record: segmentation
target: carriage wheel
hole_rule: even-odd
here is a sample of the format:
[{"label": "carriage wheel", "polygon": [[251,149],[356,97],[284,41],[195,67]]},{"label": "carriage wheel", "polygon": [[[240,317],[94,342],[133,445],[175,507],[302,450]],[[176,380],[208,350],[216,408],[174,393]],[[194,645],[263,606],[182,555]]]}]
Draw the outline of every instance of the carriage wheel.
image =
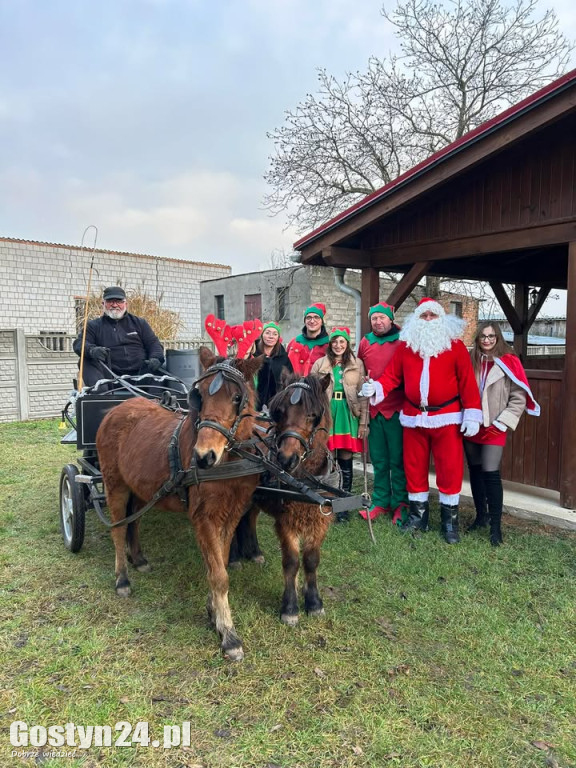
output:
[{"label": "carriage wheel", "polygon": [[81,549],[84,539],[86,502],[83,487],[74,481],[79,469],[73,464],[66,464],[62,470],[60,482],[60,526],[65,545],[71,552],[77,552]]}]

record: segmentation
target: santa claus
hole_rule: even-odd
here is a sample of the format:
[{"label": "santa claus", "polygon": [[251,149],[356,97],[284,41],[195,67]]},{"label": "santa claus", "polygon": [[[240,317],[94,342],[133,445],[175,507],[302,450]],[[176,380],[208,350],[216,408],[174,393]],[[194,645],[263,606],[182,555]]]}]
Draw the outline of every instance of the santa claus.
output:
[{"label": "santa claus", "polygon": [[478,431],[482,418],[481,401],[469,353],[460,338],[466,325],[465,320],[446,314],[439,302],[424,297],[404,325],[400,335],[401,344],[388,367],[378,380],[369,380],[363,384],[362,394],[369,397],[372,405],[376,405],[398,386],[404,386],[405,397],[400,417],[404,430],[404,461],[409,502],[409,517],[404,529],[427,531],[429,517],[429,489],[428,474],[431,452],[434,458],[440,504],[442,533],[447,543],[459,543],[458,508],[463,476],[463,436],[474,436]]}]

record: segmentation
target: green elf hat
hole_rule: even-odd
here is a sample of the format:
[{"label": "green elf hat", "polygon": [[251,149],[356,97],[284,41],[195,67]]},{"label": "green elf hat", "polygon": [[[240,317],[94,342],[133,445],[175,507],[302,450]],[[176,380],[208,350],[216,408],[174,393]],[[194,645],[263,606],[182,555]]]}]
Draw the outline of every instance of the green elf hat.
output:
[{"label": "green elf hat", "polygon": [[371,318],[373,314],[378,313],[384,314],[394,321],[394,307],[383,302],[381,302],[369,308],[369,318]]},{"label": "green elf hat", "polygon": [[316,303],[308,307],[304,312],[304,320],[308,314],[315,314],[319,316],[323,321],[326,313],[326,306],[321,303]]},{"label": "green elf hat", "polygon": [[334,338],[340,336],[344,338],[350,343],[350,329],[346,327],[336,327],[331,330],[329,337],[330,342]]},{"label": "green elf hat", "polygon": [[269,328],[272,328],[276,330],[279,334],[280,335],[281,334],[281,330],[278,324],[272,321],[265,323],[262,328],[262,333]]}]

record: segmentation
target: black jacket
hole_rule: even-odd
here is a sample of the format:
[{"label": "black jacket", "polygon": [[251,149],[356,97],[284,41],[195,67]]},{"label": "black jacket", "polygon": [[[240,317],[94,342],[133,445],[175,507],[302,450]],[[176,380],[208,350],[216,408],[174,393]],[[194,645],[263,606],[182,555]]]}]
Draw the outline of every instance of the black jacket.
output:
[{"label": "black jacket", "polygon": [[[110,367],[117,374],[139,374],[143,361],[152,357],[159,359],[162,364],[165,360],[162,345],[145,319],[127,313],[119,320],[114,320],[105,315],[88,322],[86,335],[85,354],[85,359],[90,360],[90,349],[95,346],[109,347],[111,360]],[[72,345],[74,350],[80,357],[82,342],[82,331]]]},{"label": "black jacket", "polygon": [[262,366],[257,375],[257,406],[260,410],[265,405],[267,405],[274,395],[281,389],[280,380],[284,369],[291,373],[293,372],[293,367],[288,357],[284,346],[280,344],[278,352],[275,356],[269,357],[262,354],[261,342],[259,340],[256,344],[255,356],[261,355],[263,361]]}]

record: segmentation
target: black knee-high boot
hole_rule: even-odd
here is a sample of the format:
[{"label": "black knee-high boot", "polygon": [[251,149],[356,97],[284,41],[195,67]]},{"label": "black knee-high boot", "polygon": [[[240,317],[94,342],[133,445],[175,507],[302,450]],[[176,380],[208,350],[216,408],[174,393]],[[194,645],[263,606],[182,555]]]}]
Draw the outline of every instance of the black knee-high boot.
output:
[{"label": "black knee-high boot", "polygon": [[[352,490],[353,472],[353,462],[352,458],[346,459],[338,458],[338,463],[342,473],[342,490],[349,492]],[[343,512],[338,512],[336,520],[338,522],[347,522],[349,519],[349,514],[347,510]]]},{"label": "black knee-high boot", "polygon": [[488,526],[488,519],[486,491],[481,465],[469,465],[469,479],[476,512],[476,517],[474,521],[468,529],[470,531]]},{"label": "black knee-high boot", "polygon": [[501,524],[503,504],[503,490],[500,471],[495,471],[483,472],[484,481],[486,492],[490,522],[490,541],[493,546],[498,546],[503,543],[501,528]]}]

